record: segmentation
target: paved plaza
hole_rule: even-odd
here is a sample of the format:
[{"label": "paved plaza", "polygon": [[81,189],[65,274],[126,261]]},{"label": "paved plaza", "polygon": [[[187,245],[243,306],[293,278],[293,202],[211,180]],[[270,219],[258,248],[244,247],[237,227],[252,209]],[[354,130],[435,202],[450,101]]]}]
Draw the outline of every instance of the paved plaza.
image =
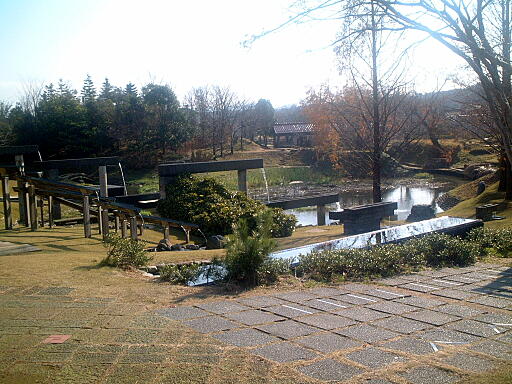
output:
[{"label": "paved plaza", "polygon": [[377,383],[406,383],[420,384],[455,383],[470,373],[484,372],[512,359],[512,269],[491,265],[480,264],[467,268],[448,268],[421,272],[377,281],[372,284],[348,283],[335,288],[316,288],[305,291],[286,292],[262,296],[161,309],[156,312],[165,318],[176,320],[200,333],[216,339],[228,345],[235,346],[274,363],[285,364],[296,370],[297,374],[321,381],[342,381]]},{"label": "paved plaza", "polygon": [[364,384],[429,384],[454,383],[471,375],[483,373],[510,363],[512,359],[512,269],[486,263],[470,267],[432,270],[375,281],[371,284],[348,283],[330,287],[323,286],[301,291],[274,291],[270,294],[256,295],[246,292],[241,296],[220,300],[211,295],[200,295],[198,290],[186,293],[189,304],[153,305],[137,301],[125,302],[115,297],[97,297],[77,288],[61,286],[11,286],[0,286],[0,382],[35,383],[276,383],[282,384],[336,382]]}]

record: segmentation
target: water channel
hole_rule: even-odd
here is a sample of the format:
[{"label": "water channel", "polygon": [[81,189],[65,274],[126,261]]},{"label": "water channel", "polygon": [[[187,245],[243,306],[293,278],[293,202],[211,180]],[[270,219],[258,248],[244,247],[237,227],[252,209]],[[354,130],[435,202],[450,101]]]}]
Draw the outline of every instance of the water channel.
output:
[{"label": "water channel", "polygon": [[[453,185],[433,186],[428,185],[422,186],[414,186],[398,185],[383,192],[383,201],[388,202],[398,202],[398,209],[395,211],[397,220],[405,220],[409,214],[413,205],[422,204],[433,204],[437,212],[443,212],[436,202],[438,198],[448,190],[454,187]],[[327,206],[326,213],[326,225],[335,221],[328,218],[328,211],[335,211],[347,207],[367,204],[372,202],[372,198],[371,191],[366,190],[364,191],[354,191],[340,192],[340,203]],[[307,207],[298,209],[286,210],[287,213],[294,214],[298,220],[298,225],[306,226],[307,225],[316,225],[317,219],[316,207]]]}]

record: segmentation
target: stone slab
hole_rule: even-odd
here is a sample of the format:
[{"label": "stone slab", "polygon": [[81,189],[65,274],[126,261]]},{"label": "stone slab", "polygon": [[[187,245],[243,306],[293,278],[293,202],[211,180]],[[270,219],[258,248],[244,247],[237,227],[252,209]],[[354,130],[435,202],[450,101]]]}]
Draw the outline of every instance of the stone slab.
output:
[{"label": "stone slab", "polygon": [[342,309],[337,311],[336,314],[345,317],[355,320],[364,322],[367,321],[372,321],[388,317],[390,314],[377,311],[365,307],[357,306],[352,308]]},{"label": "stone slab", "polygon": [[213,337],[227,344],[234,345],[240,347],[248,347],[266,344],[273,342],[279,341],[279,339],[260,331],[253,329],[245,328],[241,329],[232,330],[218,334],[214,335]]},{"label": "stone slab", "polygon": [[401,293],[395,292],[388,289],[376,288],[372,288],[374,289],[370,289],[365,292],[366,294],[386,300],[391,300],[405,297],[408,295]]},{"label": "stone slab", "polygon": [[475,293],[462,291],[463,290],[447,289],[442,289],[431,293],[434,295],[449,298],[459,300],[467,300],[475,296]]},{"label": "stone slab", "polygon": [[480,337],[460,332],[459,331],[441,328],[436,328],[434,329],[425,331],[416,335],[419,337],[430,342],[433,342],[434,344],[443,346],[448,345],[460,345],[472,343],[477,341],[481,339]]},{"label": "stone slab", "polygon": [[406,297],[395,300],[394,301],[399,303],[404,304],[410,305],[422,308],[430,308],[445,304],[445,302],[443,301],[432,299],[416,296],[408,296],[410,297]]},{"label": "stone slab", "polygon": [[249,306],[256,308],[261,308],[279,305],[286,303],[286,301],[276,298],[269,296],[256,296],[252,297],[248,297],[239,299],[236,301],[244,305]]},{"label": "stone slab", "polygon": [[507,314],[503,313],[488,313],[486,314],[481,314],[481,315],[474,318],[474,320],[496,325],[509,327],[512,326],[512,313]]},{"label": "stone slab", "polygon": [[223,315],[230,319],[246,325],[255,325],[268,323],[278,321],[285,320],[285,318],[277,315],[259,310],[249,310],[247,311],[230,313]]},{"label": "stone slab", "polygon": [[287,292],[275,294],[273,296],[277,297],[277,298],[285,300],[296,303],[300,303],[309,300],[319,297],[313,293],[300,291],[296,291],[294,292]]},{"label": "stone slab", "polygon": [[426,284],[422,282],[412,282],[399,286],[400,288],[407,289],[420,292],[427,293],[440,289],[439,287],[431,285]]},{"label": "stone slab", "polygon": [[409,334],[429,328],[431,326],[422,322],[404,318],[396,316],[391,317],[379,320],[373,322],[372,325],[376,325],[393,331],[405,334]]},{"label": "stone slab", "polygon": [[392,314],[398,315],[410,312],[416,311],[418,308],[404,304],[393,302],[386,301],[369,305],[365,306],[368,308],[387,313]]},{"label": "stone slab", "polygon": [[223,314],[231,312],[237,312],[250,309],[249,307],[240,304],[233,301],[218,301],[216,302],[212,302],[197,304],[196,306],[204,310],[217,314]]},{"label": "stone slab", "polygon": [[307,292],[317,297],[330,297],[340,295],[347,293],[346,289],[333,288],[327,287],[319,287],[310,290]]},{"label": "stone slab", "polygon": [[361,343],[346,337],[340,335],[329,333],[324,333],[322,334],[317,334],[303,337],[303,338],[295,340],[295,342],[314,350],[325,353],[330,353],[357,347],[362,345]]},{"label": "stone slab", "polygon": [[159,315],[175,320],[186,320],[201,317],[209,316],[210,313],[198,308],[190,306],[184,306],[180,307],[170,308],[164,308],[156,311]]},{"label": "stone slab", "polygon": [[512,308],[512,300],[507,299],[488,296],[482,296],[484,295],[476,297],[474,297],[468,301],[486,306],[487,306],[499,308]]},{"label": "stone slab", "polygon": [[182,322],[189,327],[194,329],[199,332],[204,333],[208,333],[226,330],[236,328],[238,327],[236,323],[227,320],[221,317],[217,316],[210,316],[189,320]]},{"label": "stone slab", "polygon": [[281,363],[293,362],[303,360],[311,360],[319,356],[315,353],[297,345],[292,344],[288,342],[282,342],[280,343],[272,344],[258,348],[251,351],[255,354],[270,360]]},{"label": "stone slab", "polygon": [[371,347],[367,347],[367,348],[347,354],[346,357],[351,360],[363,365],[367,366],[371,368],[381,368],[390,365],[394,363],[402,362],[406,361],[406,358],[390,352],[383,351],[383,350]]},{"label": "stone slab", "polygon": [[286,320],[288,321],[278,322],[266,325],[258,326],[257,329],[278,337],[285,339],[290,339],[294,338],[308,335],[320,331],[319,329],[314,327],[291,320]]},{"label": "stone slab", "polygon": [[383,343],[382,347],[406,353],[410,353],[418,355],[423,355],[438,352],[442,347],[442,346],[431,342],[416,338],[407,336],[400,339]]},{"label": "stone slab", "polygon": [[389,286],[397,286],[406,284],[414,280],[404,276],[400,277],[394,277],[381,279],[374,281],[377,283]]},{"label": "stone slab", "polygon": [[312,378],[323,381],[334,381],[339,382],[347,380],[354,376],[363,372],[361,369],[330,359],[323,360],[298,368],[299,371],[305,375]]},{"label": "stone slab", "polygon": [[413,384],[449,384],[457,382],[460,378],[455,373],[444,370],[439,368],[428,366],[419,366],[398,374]]},{"label": "stone slab", "polygon": [[390,339],[399,335],[399,334],[391,331],[380,328],[375,327],[367,324],[362,324],[360,325],[356,325],[346,328],[334,331],[335,333],[369,343],[373,343],[385,340]]},{"label": "stone slab", "polygon": [[497,327],[484,323],[472,320],[465,319],[465,320],[458,321],[447,325],[447,328],[455,330],[473,335],[487,338],[495,335],[501,332]]},{"label": "stone slab", "polygon": [[341,309],[352,307],[352,304],[347,303],[332,299],[333,298],[319,298],[303,302],[308,307],[320,310],[322,311],[333,312],[337,311]]},{"label": "stone slab", "polygon": [[425,282],[429,285],[437,286],[441,288],[455,288],[464,285],[464,283],[452,281],[444,280],[446,279],[439,279],[441,278],[437,279],[428,280]]},{"label": "stone slab", "polygon": [[286,304],[270,307],[265,308],[265,310],[273,313],[277,315],[289,318],[294,318],[302,316],[319,312],[318,310],[308,307],[303,306],[295,303]]},{"label": "stone slab", "polygon": [[491,360],[466,354],[461,353],[457,353],[457,354],[450,356],[447,358],[443,359],[443,362],[447,364],[458,368],[465,371],[476,372],[484,372],[495,368],[495,364]]},{"label": "stone slab", "polygon": [[368,296],[360,293],[351,293],[343,295],[334,297],[332,297],[338,300],[342,301],[356,305],[361,305],[375,303],[376,303],[382,300],[380,299],[372,296]]},{"label": "stone slab", "polygon": [[323,329],[328,330],[345,327],[356,324],[356,322],[350,319],[332,314],[322,313],[296,318],[297,321]]},{"label": "stone slab", "polygon": [[486,340],[481,343],[471,346],[470,349],[477,352],[482,353],[501,359],[508,360],[512,360],[512,346],[499,342],[491,340]]},{"label": "stone slab", "polygon": [[456,316],[463,317],[472,317],[484,313],[484,312],[478,309],[469,306],[457,304],[447,304],[439,307],[435,308],[436,311]]},{"label": "stone slab", "polygon": [[430,310],[421,310],[416,312],[403,314],[403,316],[413,320],[417,320],[430,324],[438,326],[446,324],[455,321],[460,320],[460,318],[455,316]]}]

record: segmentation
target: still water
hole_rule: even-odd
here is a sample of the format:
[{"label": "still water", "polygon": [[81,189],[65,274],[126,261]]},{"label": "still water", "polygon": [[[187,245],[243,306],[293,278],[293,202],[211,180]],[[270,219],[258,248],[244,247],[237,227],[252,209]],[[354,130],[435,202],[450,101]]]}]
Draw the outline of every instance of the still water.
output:
[{"label": "still water", "polygon": [[[398,202],[398,208],[395,212],[398,220],[405,220],[409,214],[413,205],[424,204],[433,204],[437,212],[443,212],[436,202],[438,197],[445,193],[444,189],[428,187],[426,186],[418,187],[398,186],[383,193],[383,202]],[[336,221],[328,219],[328,211],[334,211],[339,210],[344,207],[354,206],[372,203],[372,198],[371,191],[366,191],[362,192],[342,192],[340,195],[340,204],[333,204],[326,207],[326,225]],[[286,210],[287,213],[294,214],[298,220],[298,225],[316,225],[317,221],[316,211],[316,207],[310,207],[298,209]]]}]

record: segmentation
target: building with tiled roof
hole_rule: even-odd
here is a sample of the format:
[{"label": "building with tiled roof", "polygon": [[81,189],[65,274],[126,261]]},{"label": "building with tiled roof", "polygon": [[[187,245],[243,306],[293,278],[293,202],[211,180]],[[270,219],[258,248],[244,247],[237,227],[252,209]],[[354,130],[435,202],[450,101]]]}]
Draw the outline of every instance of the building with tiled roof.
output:
[{"label": "building with tiled roof", "polygon": [[273,127],[274,143],[274,147],[305,146],[311,146],[312,141],[311,138],[313,133],[314,127],[313,123],[299,122],[293,122],[291,123],[275,123]]}]

